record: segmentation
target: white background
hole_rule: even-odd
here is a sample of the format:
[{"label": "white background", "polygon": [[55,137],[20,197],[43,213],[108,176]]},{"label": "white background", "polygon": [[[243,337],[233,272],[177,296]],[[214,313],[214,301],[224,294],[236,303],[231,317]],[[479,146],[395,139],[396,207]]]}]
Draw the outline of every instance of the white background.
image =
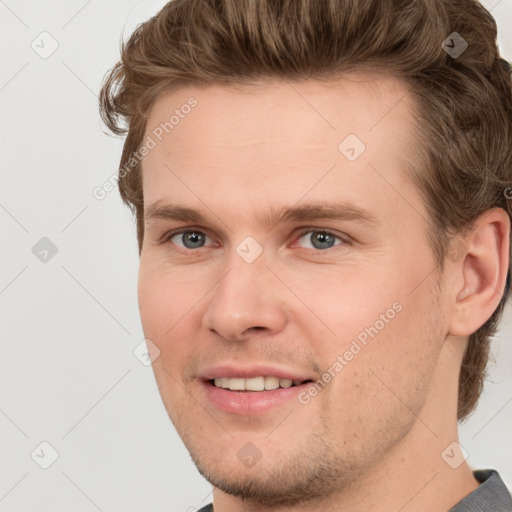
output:
[{"label": "white background", "polygon": [[[211,486],[198,474],[165,412],[150,367],[143,366],[131,352],[143,340],[136,295],[138,263],[135,224],[128,209],[122,205],[116,188],[102,202],[94,198],[91,191],[116,173],[123,141],[104,134],[98,113],[97,95],[104,74],[119,58],[119,40],[124,28],[125,40],[138,23],[153,15],[166,1],[107,0],[54,0],[45,2],[0,0],[0,114],[2,178],[0,213],[2,228],[2,263],[0,267],[1,335],[1,376],[0,419],[1,439],[0,512],[78,511],[187,511],[211,501]],[[472,468],[496,468],[512,489],[512,316],[509,309],[492,347],[496,362],[490,364],[491,375],[476,413],[461,428],[461,444],[468,450]],[[512,61],[512,0],[492,0],[483,2],[499,22],[502,55]],[[51,444],[60,456],[47,470],[42,469],[30,456],[43,440]],[[58,42],[58,49],[47,59],[42,59],[30,45],[44,30]],[[43,237],[48,237],[59,250],[46,264],[37,259],[31,249]],[[51,450],[43,448],[44,458]]]}]

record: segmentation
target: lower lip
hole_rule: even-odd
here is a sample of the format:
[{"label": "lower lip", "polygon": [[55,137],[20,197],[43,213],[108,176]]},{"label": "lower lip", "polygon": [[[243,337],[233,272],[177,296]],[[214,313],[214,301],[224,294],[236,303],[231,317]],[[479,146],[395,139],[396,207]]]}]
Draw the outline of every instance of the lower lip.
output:
[{"label": "lower lip", "polygon": [[253,392],[247,391],[232,391],[222,388],[217,387],[209,381],[203,381],[203,386],[209,400],[220,410],[228,413],[246,416],[251,415],[261,415],[293,399],[297,400],[298,394],[312,384],[311,382],[287,388],[278,388],[273,390]]}]

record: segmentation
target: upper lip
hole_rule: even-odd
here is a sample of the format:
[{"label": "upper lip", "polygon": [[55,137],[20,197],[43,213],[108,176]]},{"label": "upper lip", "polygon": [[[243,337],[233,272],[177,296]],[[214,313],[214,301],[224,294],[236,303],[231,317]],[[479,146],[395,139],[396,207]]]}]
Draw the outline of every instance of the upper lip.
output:
[{"label": "upper lip", "polygon": [[314,380],[314,376],[305,372],[264,364],[239,365],[227,364],[223,364],[207,368],[199,373],[198,377],[204,381],[208,381],[217,378],[248,378],[262,376],[273,376],[282,379],[287,379],[301,381]]}]

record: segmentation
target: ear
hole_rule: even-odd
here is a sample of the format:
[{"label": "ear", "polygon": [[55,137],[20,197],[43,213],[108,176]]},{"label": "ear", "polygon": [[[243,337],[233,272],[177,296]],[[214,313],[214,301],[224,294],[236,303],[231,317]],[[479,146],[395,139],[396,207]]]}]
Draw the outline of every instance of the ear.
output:
[{"label": "ear", "polygon": [[[497,307],[503,295],[506,282],[509,265],[510,219],[506,211],[501,208],[494,208],[485,212],[476,220],[474,228],[460,240],[452,241],[452,250],[448,254],[449,266],[452,273],[450,296],[452,306],[451,311],[448,334],[456,336],[467,336],[478,330],[491,316]],[[453,242],[458,249],[453,250]]]}]

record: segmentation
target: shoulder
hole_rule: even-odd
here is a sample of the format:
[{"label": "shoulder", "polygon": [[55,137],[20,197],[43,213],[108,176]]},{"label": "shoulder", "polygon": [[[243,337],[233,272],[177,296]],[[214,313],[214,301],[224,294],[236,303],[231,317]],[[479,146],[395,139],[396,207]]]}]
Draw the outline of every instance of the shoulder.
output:
[{"label": "shoulder", "polygon": [[468,495],[456,505],[451,508],[449,512],[512,512],[512,496],[497,471],[493,469],[482,469],[473,471],[474,476],[480,482],[480,486]]}]

